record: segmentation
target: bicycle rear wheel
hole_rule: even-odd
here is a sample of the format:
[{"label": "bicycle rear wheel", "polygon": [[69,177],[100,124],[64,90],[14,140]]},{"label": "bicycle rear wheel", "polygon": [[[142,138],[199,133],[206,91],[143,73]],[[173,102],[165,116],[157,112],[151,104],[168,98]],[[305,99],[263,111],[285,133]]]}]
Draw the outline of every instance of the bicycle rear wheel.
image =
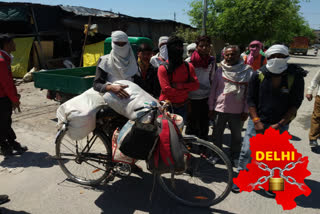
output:
[{"label": "bicycle rear wheel", "polygon": [[61,169],[66,174],[68,178],[77,183],[88,185],[95,185],[99,184],[108,176],[111,169],[108,166],[108,161],[111,161],[111,156],[112,152],[110,147],[107,143],[108,139],[104,135],[99,132],[91,133],[83,139],[76,141],[71,139],[67,134],[67,130],[63,130],[57,135],[56,142],[56,156]]},{"label": "bicycle rear wheel", "polygon": [[[174,199],[186,205],[201,207],[208,207],[218,203],[225,199],[231,191],[233,171],[231,163],[227,156],[217,147],[211,143],[192,136],[186,137],[184,139],[191,156],[188,162],[188,166],[186,171],[182,173],[175,173],[174,180],[172,183],[171,174],[167,173],[159,175],[158,179],[165,192],[166,192]],[[209,155],[214,155],[220,158],[220,160],[217,164],[213,165],[208,158]]]}]

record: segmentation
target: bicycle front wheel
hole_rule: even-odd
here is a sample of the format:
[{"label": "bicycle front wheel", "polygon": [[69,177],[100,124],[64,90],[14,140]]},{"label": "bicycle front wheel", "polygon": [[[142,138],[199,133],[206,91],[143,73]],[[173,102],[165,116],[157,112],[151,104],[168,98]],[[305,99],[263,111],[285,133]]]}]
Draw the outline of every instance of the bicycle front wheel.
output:
[{"label": "bicycle front wheel", "polygon": [[56,142],[56,156],[61,169],[66,174],[68,178],[77,183],[88,185],[96,185],[101,183],[108,176],[111,169],[108,166],[108,158],[111,162],[111,148],[107,143],[108,139],[102,134],[98,132],[94,133],[90,133],[88,136],[83,139],[76,141],[71,139],[67,134],[67,130],[63,130],[57,135]]},{"label": "bicycle front wheel", "polygon": [[[176,173],[172,181],[170,172],[159,175],[159,181],[165,192],[166,192],[174,199],[186,205],[201,207],[208,207],[218,203],[225,199],[231,191],[233,171],[231,163],[227,156],[217,147],[211,143],[192,136],[186,137],[184,139],[191,156],[188,161],[188,166],[185,172],[181,173]],[[208,157],[213,155],[220,158],[219,162],[213,165]]]}]

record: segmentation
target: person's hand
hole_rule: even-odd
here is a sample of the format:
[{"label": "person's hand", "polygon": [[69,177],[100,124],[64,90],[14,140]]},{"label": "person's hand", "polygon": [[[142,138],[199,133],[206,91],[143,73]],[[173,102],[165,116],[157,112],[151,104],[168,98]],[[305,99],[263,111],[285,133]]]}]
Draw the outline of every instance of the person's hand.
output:
[{"label": "person's hand", "polygon": [[16,108],[17,109],[20,111],[20,101],[16,101],[18,102],[12,102],[12,108],[14,112]]},{"label": "person's hand", "polygon": [[307,97],[308,101],[311,101],[313,97],[313,95],[311,94],[306,94],[306,99]]},{"label": "person's hand", "polygon": [[259,133],[263,133],[264,131],[264,126],[262,122],[260,120],[258,123],[257,121],[254,125],[257,135]]},{"label": "person's hand", "polygon": [[270,126],[271,127],[276,130],[279,130],[280,128],[279,124],[277,123]]},{"label": "person's hand", "polygon": [[128,85],[120,85],[112,84],[107,86],[107,91],[110,91],[117,95],[118,97],[122,99],[127,98],[131,97],[130,96],[124,89],[128,87]]},{"label": "person's hand", "polygon": [[210,110],[212,111],[209,111],[208,116],[210,120],[214,120],[216,113],[214,110]]},{"label": "person's hand", "polygon": [[243,112],[242,114],[241,112],[241,121],[246,121],[248,117],[248,113]]}]

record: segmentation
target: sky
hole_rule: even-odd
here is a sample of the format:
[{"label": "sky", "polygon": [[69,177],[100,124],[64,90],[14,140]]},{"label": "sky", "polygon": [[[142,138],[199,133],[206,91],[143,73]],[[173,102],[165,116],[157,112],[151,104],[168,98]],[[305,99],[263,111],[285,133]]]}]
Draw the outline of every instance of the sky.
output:
[{"label": "sky", "polygon": [[[98,9],[111,11],[118,13],[118,12],[127,15],[137,17],[144,17],[158,19],[174,19],[174,13],[176,13],[176,21],[181,22],[186,24],[190,24],[190,20],[186,12],[190,9],[189,4],[192,0],[16,0],[14,1],[0,0],[6,2],[28,2],[52,5],[60,5],[58,4],[77,6],[81,6]],[[313,29],[320,29],[320,0],[310,0],[310,2],[305,2],[308,0],[305,0],[300,3],[301,7],[300,11],[302,15]]]}]

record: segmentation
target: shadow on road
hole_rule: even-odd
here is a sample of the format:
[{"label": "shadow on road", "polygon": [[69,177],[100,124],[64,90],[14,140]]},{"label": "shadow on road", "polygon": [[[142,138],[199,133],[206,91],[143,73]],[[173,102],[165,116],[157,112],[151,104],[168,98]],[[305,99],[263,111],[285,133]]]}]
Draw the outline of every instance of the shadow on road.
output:
[{"label": "shadow on road", "polygon": [[320,65],[319,64],[315,64],[301,63],[291,63],[289,64],[294,64],[298,65],[302,67],[306,66],[307,67],[320,67]]},{"label": "shadow on road", "polygon": [[311,151],[316,154],[320,154],[320,146],[316,146],[318,147],[313,147],[312,146]]},{"label": "shadow on road", "polygon": [[320,209],[320,205],[319,201],[320,195],[320,183],[317,181],[306,179],[305,180],[305,184],[312,190],[311,194],[307,197],[303,195],[300,196],[295,199],[296,202],[298,206],[307,208]]},{"label": "shadow on road", "polygon": [[191,213],[203,214],[216,213],[231,214],[230,212],[222,210],[210,208],[197,208],[189,207],[181,205],[169,197],[161,188],[160,184],[156,183],[154,191],[152,195],[152,201],[149,199],[153,184],[153,175],[145,173],[140,173],[141,177],[134,177],[132,176],[124,178],[113,183],[98,187],[97,190],[103,191],[103,193],[95,202],[96,205],[104,211],[101,213],[126,214],[132,214],[137,210],[154,214],[159,213],[182,213],[186,214]]},{"label": "shadow on road", "polygon": [[22,211],[18,211],[10,210],[6,208],[0,207],[0,214],[30,214],[28,212]]},{"label": "shadow on road", "polygon": [[302,139],[297,136],[291,134],[292,138],[290,139],[293,141],[302,141],[300,140]]},{"label": "shadow on road", "polygon": [[37,153],[29,151],[28,151],[19,156],[12,156],[3,160],[0,164],[1,167],[12,168],[22,167],[24,168],[31,167],[48,168],[52,167],[57,164],[57,162],[51,158],[49,154],[45,152]]}]

